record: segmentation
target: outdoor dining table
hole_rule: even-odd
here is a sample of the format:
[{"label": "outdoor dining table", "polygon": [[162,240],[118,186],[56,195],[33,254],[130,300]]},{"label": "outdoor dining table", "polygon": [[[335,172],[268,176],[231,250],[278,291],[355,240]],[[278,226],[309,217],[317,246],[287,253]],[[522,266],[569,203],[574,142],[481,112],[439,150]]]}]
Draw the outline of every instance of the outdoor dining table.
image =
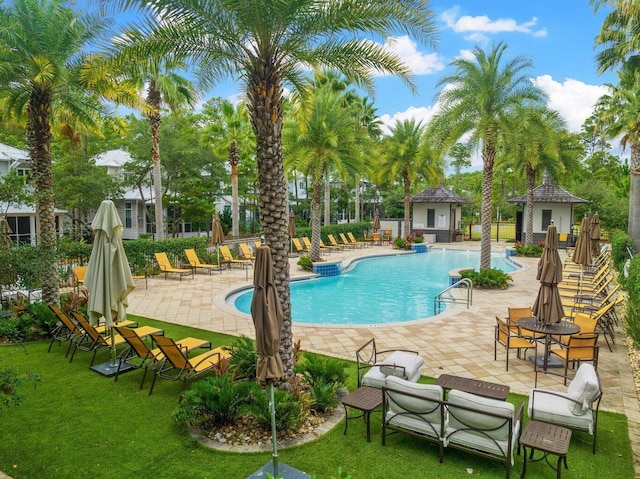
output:
[{"label": "outdoor dining table", "polygon": [[[517,320],[517,323],[520,328],[545,335],[545,344],[543,360],[542,361],[543,371],[546,372],[548,367],[549,355],[549,349],[551,341],[551,336],[573,335],[580,332],[580,327],[573,323],[565,321],[561,321],[557,323],[550,324],[546,324],[539,321],[534,317]],[[538,365],[538,357],[534,358],[536,369]]]}]

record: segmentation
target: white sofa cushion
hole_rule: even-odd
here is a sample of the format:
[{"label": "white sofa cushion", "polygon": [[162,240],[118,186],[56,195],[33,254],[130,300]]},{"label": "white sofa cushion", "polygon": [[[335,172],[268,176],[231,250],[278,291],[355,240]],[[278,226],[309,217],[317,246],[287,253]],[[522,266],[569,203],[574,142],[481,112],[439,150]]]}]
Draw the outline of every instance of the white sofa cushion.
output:
[{"label": "white sofa cushion", "polygon": [[591,364],[583,363],[578,369],[574,378],[569,385],[567,389],[567,396],[577,401],[576,403],[571,403],[569,406],[571,413],[577,416],[581,416],[590,409],[591,404],[597,399],[600,391],[598,378],[595,369]]},{"label": "white sofa cushion", "polygon": [[585,430],[593,435],[594,419],[592,410],[588,410],[577,416],[573,411],[575,405],[568,395],[547,391],[540,389],[533,389],[530,393],[528,410],[528,414],[531,419],[552,423],[571,428]]},{"label": "white sofa cushion", "polygon": [[[441,434],[441,406],[438,401],[443,401],[443,389],[439,386],[431,384],[422,384],[411,382],[395,376],[386,376],[385,386],[394,390],[387,390],[388,398],[388,408],[385,420],[390,424],[406,429],[438,438]],[[421,397],[407,396],[411,394]]]},{"label": "white sofa cushion", "polygon": [[385,375],[391,375],[407,379],[413,377],[420,369],[424,363],[423,358],[418,355],[402,351],[395,351],[381,362],[379,361],[381,373]]},{"label": "white sofa cushion", "polygon": [[[515,407],[512,403],[483,397],[457,390],[450,390],[448,398],[449,421],[444,440],[445,446],[449,444],[456,444],[501,456],[511,458],[511,464],[514,464],[513,453],[518,440],[521,425],[519,420],[515,417]],[[505,417],[496,417],[482,414],[482,411],[498,414]],[[456,405],[473,408],[473,411],[457,408]],[[506,418],[512,418],[512,431],[509,430],[509,423]],[[511,446],[509,450],[509,434],[511,434]]]}]

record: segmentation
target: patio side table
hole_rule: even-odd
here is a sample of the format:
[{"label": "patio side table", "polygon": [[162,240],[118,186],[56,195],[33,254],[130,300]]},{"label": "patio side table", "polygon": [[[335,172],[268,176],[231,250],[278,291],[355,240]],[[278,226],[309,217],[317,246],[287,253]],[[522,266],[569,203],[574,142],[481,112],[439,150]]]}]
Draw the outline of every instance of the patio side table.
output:
[{"label": "patio side table", "polygon": [[[527,463],[527,447],[531,449],[530,453],[529,462],[537,462],[543,460],[557,473],[557,479],[561,479],[561,464],[564,462],[565,469],[568,469],[566,457],[571,437],[571,430],[560,426],[535,420],[530,420],[526,425],[520,439],[520,444],[523,448],[524,452],[524,458],[523,469],[521,479],[525,479]],[[557,465],[555,467],[549,460],[549,454],[558,455]],[[533,459],[533,455],[535,450],[542,452],[543,456],[537,459]]]},{"label": "patio side table", "polygon": [[[367,438],[367,442],[370,442],[370,414],[382,405],[383,398],[381,389],[366,386],[362,386],[355,391],[349,394],[342,399],[342,403],[345,409],[345,429],[343,434],[346,434],[349,420],[363,417],[366,425]],[[348,412],[348,407],[356,409],[362,412],[360,415],[349,417]]]}]

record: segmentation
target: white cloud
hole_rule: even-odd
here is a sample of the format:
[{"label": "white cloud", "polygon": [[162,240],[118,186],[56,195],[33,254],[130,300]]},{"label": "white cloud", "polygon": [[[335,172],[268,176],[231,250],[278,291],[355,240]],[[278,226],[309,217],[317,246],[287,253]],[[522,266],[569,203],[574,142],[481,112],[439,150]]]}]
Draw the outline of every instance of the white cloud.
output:
[{"label": "white cloud", "polygon": [[533,83],[544,90],[549,97],[548,107],[552,109],[558,111],[566,121],[568,129],[577,134],[581,129],[583,123],[592,114],[594,105],[600,97],[608,92],[607,86],[601,85],[590,85],[575,79],[567,78],[561,83],[555,80],[549,75],[542,75],[533,79]]},{"label": "white cloud", "polygon": [[418,50],[418,44],[405,35],[398,37],[389,37],[385,43],[385,48],[395,53],[409,68],[413,74],[420,75],[425,75],[444,70],[446,65],[442,58],[437,53],[425,53]]},{"label": "white cloud", "polygon": [[391,128],[395,125],[396,121],[402,121],[408,119],[414,119],[418,121],[422,121],[423,125],[427,125],[435,113],[437,113],[438,109],[437,105],[433,106],[421,107],[415,107],[411,106],[407,110],[393,114],[393,115],[386,114],[379,116],[382,123],[382,132],[386,135],[390,133]]},{"label": "white cloud", "polygon": [[[546,36],[546,29],[535,29],[538,20],[536,16],[524,23],[519,23],[515,20],[510,18],[500,18],[496,20],[492,20],[486,15],[473,16],[465,15],[458,17],[459,13],[459,8],[455,7],[444,12],[441,17],[447,27],[458,33],[462,33],[471,32],[475,34],[482,33],[493,34],[497,33],[514,32],[529,34],[537,37]],[[467,38],[474,38],[468,35]]]}]

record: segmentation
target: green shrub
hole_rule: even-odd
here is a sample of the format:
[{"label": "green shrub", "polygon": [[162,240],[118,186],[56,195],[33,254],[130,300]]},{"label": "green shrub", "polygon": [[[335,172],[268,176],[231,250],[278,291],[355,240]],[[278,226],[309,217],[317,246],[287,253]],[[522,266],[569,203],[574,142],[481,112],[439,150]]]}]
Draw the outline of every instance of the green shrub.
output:
[{"label": "green shrub", "polygon": [[393,241],[393,248],[396,249],[400,249],[405,250],[410,249],[411,245],[409,241],[406,239],[402,237],[398,236]]},{"label": "green shrub", "polygon": [[624,321],[624,328],[626,333],[636,348],[640,349],[640,301],[630,299],[627,301],[626,314]]},{"label": "green shrub", "polygon": [[520,242],[515,242],[514,246],[517,256],[530,257],[542,257],[543,246],[538,244],[539,245],[526,245]]},{"label": "green shrub", "polygon": [[627,259],[629,259],[628,248],[633,249],[634,245],[633,239],[625,232],[621,230],[614,230],[611,235],[611,253],[614,266],[618,271],[622,270]]},{"label": "green shrub", "polygon": [[[279,389],[274,389],[274,397],[276,421],[276,428],[282,430],[297,430],[302,423],[305,413],[299,402],[297,397],[293,394]],[[268,390],[263,390],[255,383],[251,383],[255,386],[251,390],[251,395],[247,404],[243,407],[241,411],[252,416],[267,430],[271,425],[271,414],[269,410],[269,395]]]},{"label": "green shrub", "polygon": [[308,255],[304,255],[299,258],[299,259],[297,263],[303,270],[308,271],[313,271],[313,264],[311,259]]},{"label": "green shrub", "polygon": [[308,352],[303,359],[295,366],[295,371],[305,375],[309,384],[313,385],[318,383],[329,384],[335,384],[339,387],[345,384],[347,377],[346,370],[342,362],[338,359],[318,356]]},{"label": "green shrub", "polygon": [[230,352],[229,365],[229,369],[235,378],[246,378],[252,380],[256,378],[256,365],[258,356],[255,342],[246,336],[241,336],[230,346],[226,348]]},{"label": "green shrub", "polygon": [[254,383],[246,381],[234,381],[230,373],[222,376],[212,376],[202,380],[194,382],[189,390],[185,391],[182,395],[178,410],[174,413],[174,417],[178,423],[190,426],[194,426],[206,429],[210,429],[216,426],[230,423],[237,418],[241,406],[245,403]]},{"label": "green shrub", "polygon": [[339,384],[332,382],[325,382],[324,379],[316,379],[313,384],[308,388],[312,399],[312,409],[318,412],[325,412],[334,410],[338,406],[339,402],[337,394],[339,388]]},{"label": "green shrub", "polygon": [[507,289],[512,280],[511,276],[504,272],[495,268],[485,269],[479,271],[471,270],[466,270],[460,271],[461,277],[470,279],[472,281],[475,288],[490,289]]}]

